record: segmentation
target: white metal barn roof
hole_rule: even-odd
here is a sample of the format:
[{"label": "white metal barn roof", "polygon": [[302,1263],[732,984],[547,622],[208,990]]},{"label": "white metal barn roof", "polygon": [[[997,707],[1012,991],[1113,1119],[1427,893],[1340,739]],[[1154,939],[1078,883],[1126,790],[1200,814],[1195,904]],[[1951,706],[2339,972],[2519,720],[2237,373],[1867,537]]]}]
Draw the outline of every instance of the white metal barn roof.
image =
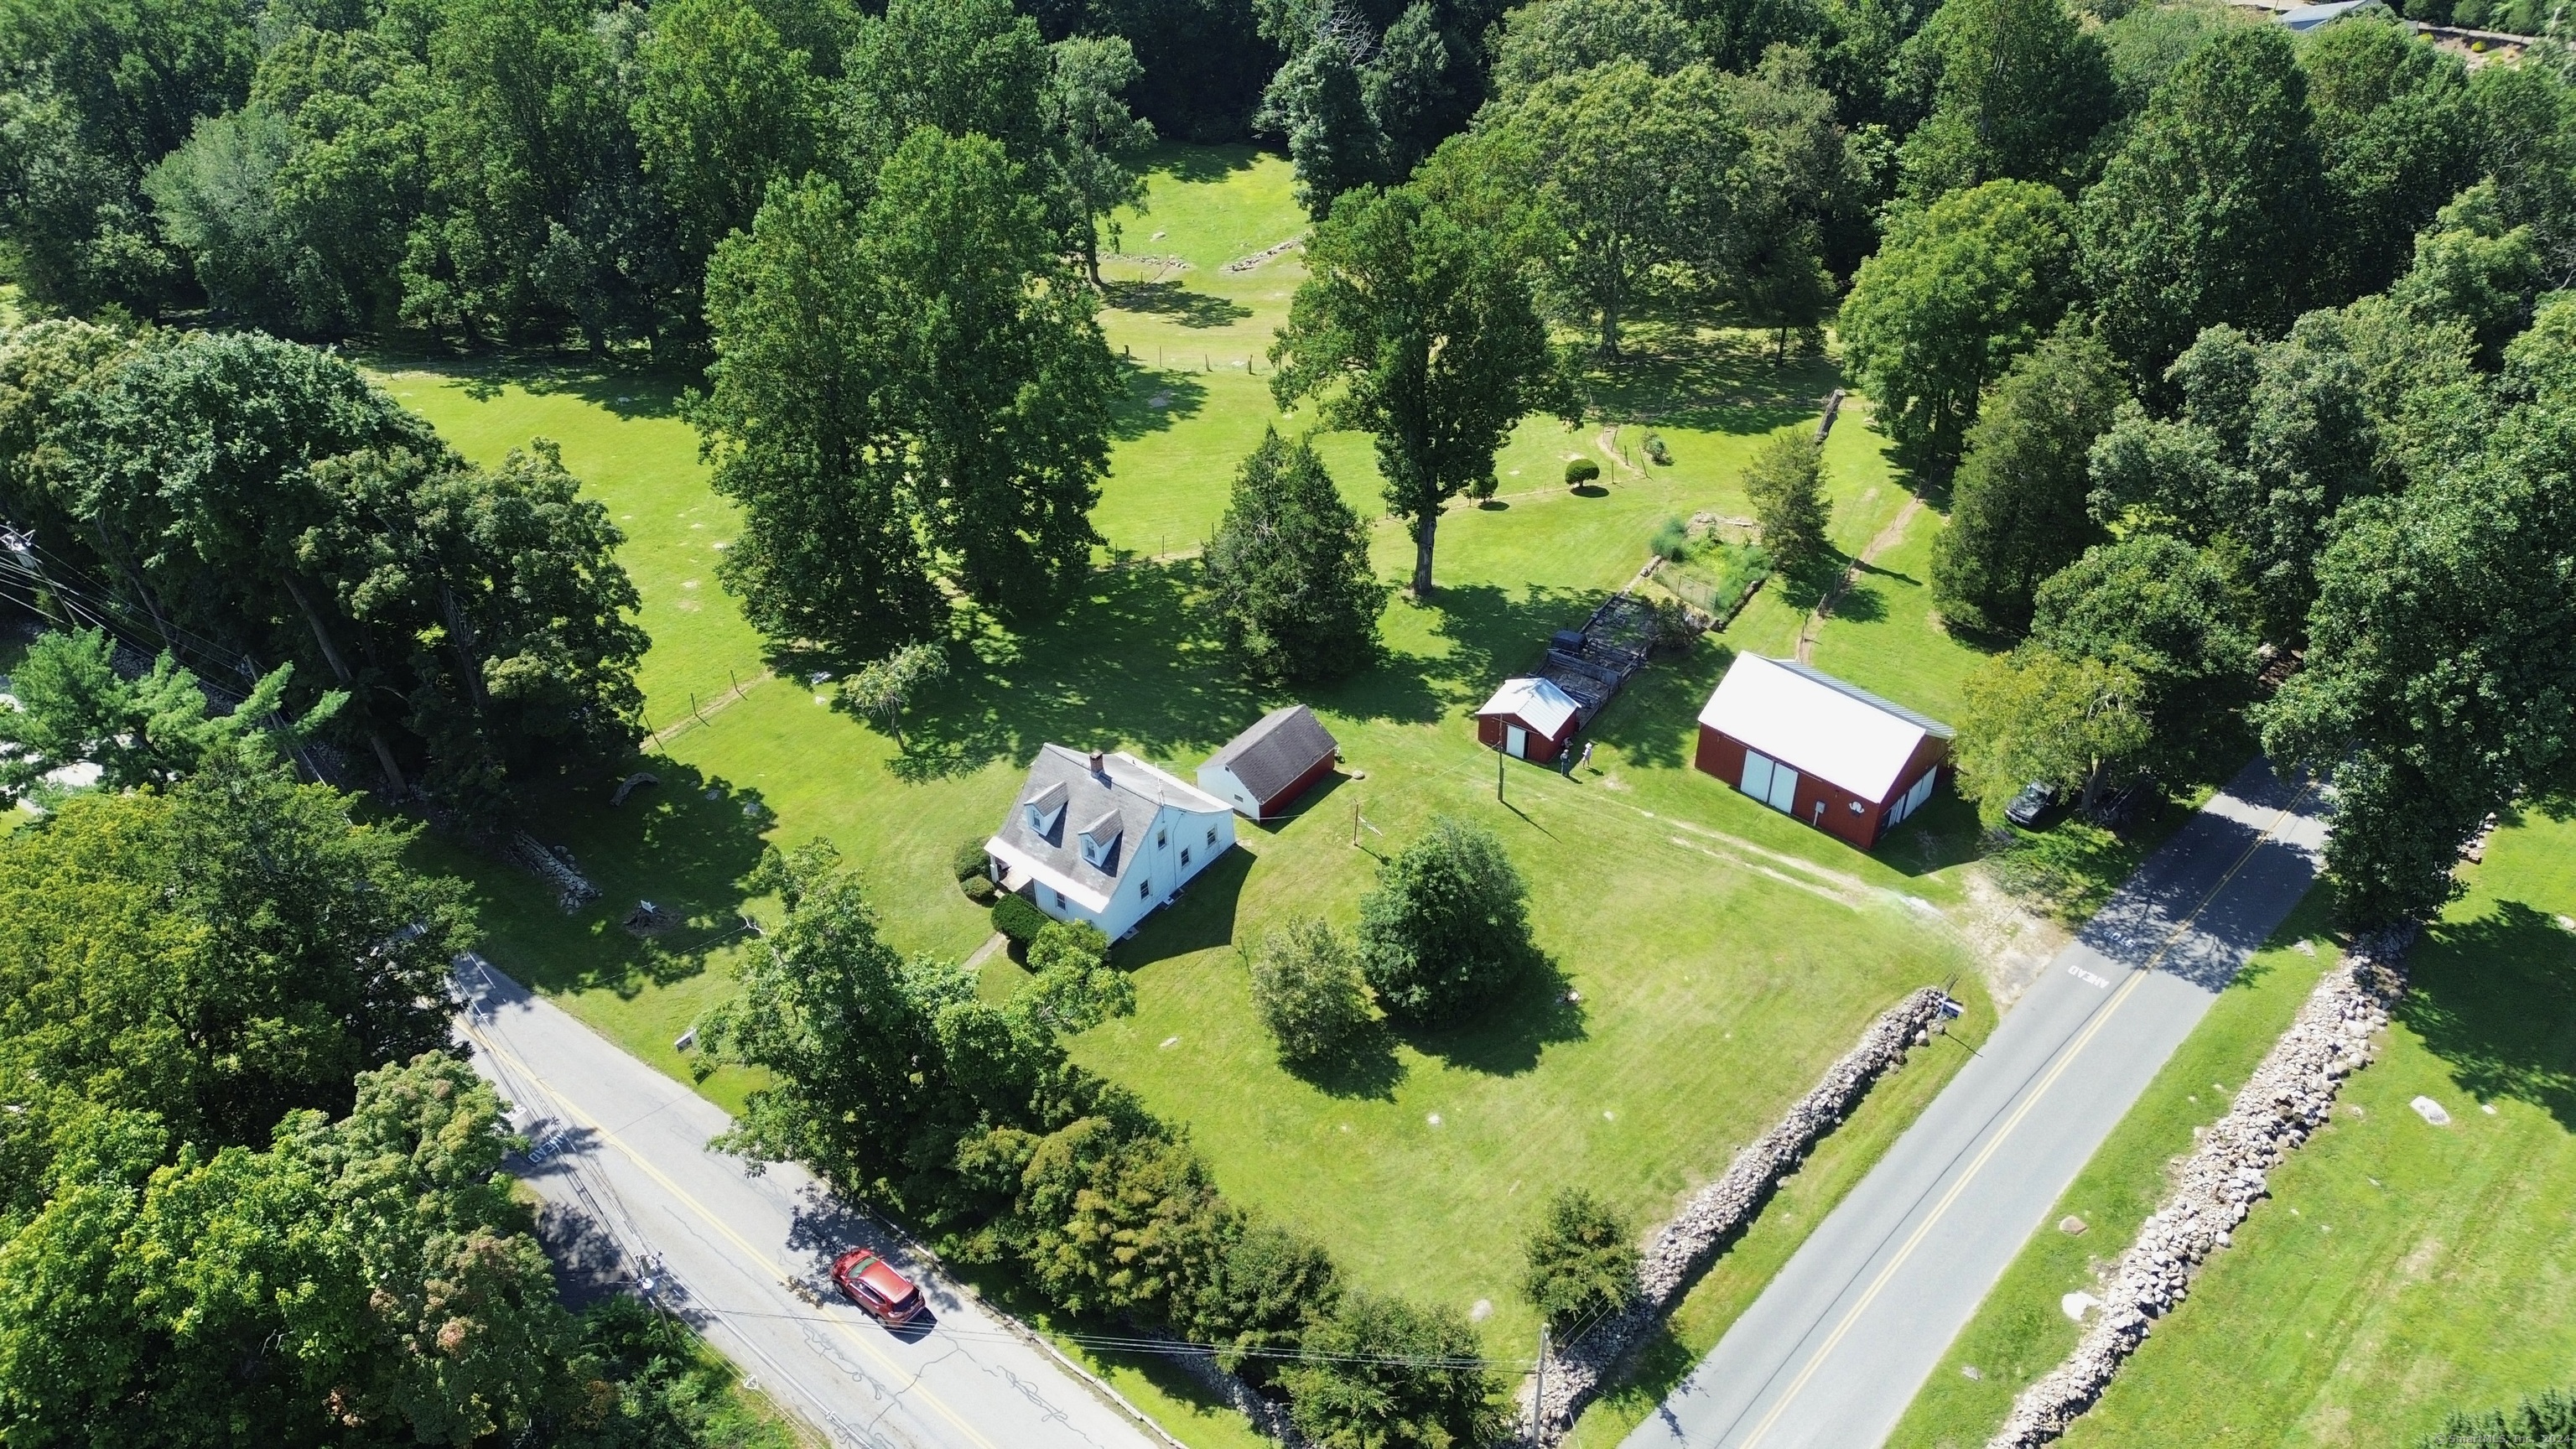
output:
[{"label": "white metal barn roof", "polygon": [[1793,661],[1778,660],[1740,652],[1699,716],[1699,722],[1806,773],[1818,776],[1866,800],[1886,801],[1926,735],[1949,739],[1955,732],[1948,726]]},{"label": "white metal barn roof", "polygon": [[1511,714],[1552,740],[1579,712],[1580,704],[1558,686],[1545,678],[1523,677],[1507,680],[1477,712],[1479,716]]}]

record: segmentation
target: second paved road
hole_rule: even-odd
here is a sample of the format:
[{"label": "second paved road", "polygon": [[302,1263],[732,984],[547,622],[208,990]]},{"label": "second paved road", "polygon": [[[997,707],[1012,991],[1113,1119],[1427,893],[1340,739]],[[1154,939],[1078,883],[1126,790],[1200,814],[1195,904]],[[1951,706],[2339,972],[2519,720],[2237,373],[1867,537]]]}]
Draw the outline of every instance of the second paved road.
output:
[{"label": "second paved road", "polygon": [[[834,1449],[1169,1449],[1010,1326],[827,1194],[807,1172],[784,1165],[756,1175],[706,1144],[731,1124],[722,1111],[477,961],[456,973],[470,1007],[464,1026],[479,1070],[494,1081],[541,1160],[510,1163],[574,1235],[552,1245],[560,1262],[631,1289],[650,1279],[652,1296],[685,1317],[776,1399],[821,1430]],[[890,1332],[840,1298],[825,1276],[832,1257],[851,1245],[877,1247],[916,1278],[932,1307],[924,1322]]]},{"label": "second paved road", "polygon": [[1880,1445],[1983,1298],[2076,1175],[2254,949],[2278,927],[2313,882],[2326,827],[2315,794],[2279,780],[2259,761],[2238,776],[2142,867],[2035,984],[1919,1120],[1815,1232],[1691,1376],[1626,1440],[1624,1449],[1865,1449]]}]

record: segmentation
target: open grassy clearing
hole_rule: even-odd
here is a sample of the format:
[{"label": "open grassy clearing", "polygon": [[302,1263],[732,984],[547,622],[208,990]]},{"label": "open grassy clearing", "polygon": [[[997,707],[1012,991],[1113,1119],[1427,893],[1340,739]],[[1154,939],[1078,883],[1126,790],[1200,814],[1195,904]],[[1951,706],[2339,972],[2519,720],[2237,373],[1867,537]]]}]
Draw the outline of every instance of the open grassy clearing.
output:
[{"label": "open grassy clearing", "polygon": [[[1741,462],[1764,430],[1812,425],[1834,366],[1812,357],[1777,368],[1753,339],[1673,336],[1597,380],[1597,393],[1662,434],[1674,462],[1642,463],[1644,426],[1526,422],[1498,462],[1501,496],[1443,518],[1435,600],[1390,604],[1382,666],[1307,698],[1343,742],[1349,771],[1278,830],[1258,830],[1119,952],[1138,974],[1140,1012],[1075,1041],[1075,1054],[1190,1128],[1230,1196],[1324,1236],[1359,1282],[1479,1311],[1495,1352],[1524,1356],[1536,1322],[1516,1296],[1520,1242],[1548,1186],[1579,1180],[1649,1222],[1714,1173],[1886,1005],[1911,986],[1960,977],[1974,1033],[1991,1017],[1956,918],[1977,839],[1972,814],[1953,800],[1928,809],[1875,856],[1859,856],[1690,770],[1695,713],[1736,648],[1789,653],[1816,595],[1813,581],[1767,585],[1729,632],[1647,672],[1594,724],[1595,763],[1569,780],[1513,762],[1502,803],[1467,712],[1637,571],[1657,523],[1699,511],[1742,516]],[[743,875],[766,843],[829,836],[866,879],[900,948],[964,956],[990,927],[947,879],[950,848],[990,831],[1040,742],[1125,746],[1184,772],[1275,700],[1247,687],[1188,604],[1192,564],[1153,557],[1195,547],[1221,514],[1236,462],[1278,414],[1259,357],[1300,274],[1293,251],[1242,275],[1221,266],[1302,230],[1276,157],[1174,149],[1145,217],[1128,220],[1105,327],[1135,367],[1097,520],[1115,561],[1060,619],[1017,635],[988,629],[905,721],[905,745],[821,703],[804,679],[769,677],[665,744],[650,765],[663,782],[612,811],[602,797],[567,800],[542,823],[607,893],[602,905],[569,919],[518,873],[432,840],[423,850],[478,891],[493,958],[667,1072],[689,1074],[671,1041],[732,984]],[[1483,1021],[1447,1034],[1382,1040],[1331,1072],[1301,1079],[1279,1069],[1250,1014],[1242,952],[1291,914],[1353,919],[1375,862],[1350,844],[1355,806],[1380,853],[1445,811],[1494,827],[1532,883],[1538,936],[1553,970]],[[619,521],[656,646],[645,671],[651,721],[665,726],[761,670],[760,646],[712,577],[732,516],[709,492],[671,383],[605,368],[464,367],[379,358],[391,387],[479,460],[546,435]],[[1957,1065],[1937,1050],[1896,1076],[1693,1295],[1655,1374],[1704,1347]],[[1900,700],[1942,711],[1971,656],[1932,630],[1921,601],[1922,555],[1941,517],[1927,509],[1820,640],[1819,663]],[[1909,498],[1855,399],[1826,450],[1836,546],[1857,553]],[[1153,1412],[1207,1444],[1241,1432],[1165,1370],[1107,1363]],[[1319,438],[1345,494],[1368,515],[1381,507],[1366,438]],[[641,897],[680,911],[688,925],[655,942],[631,938],[616,922]],[[1401,577],[1411,545],[1391,521],[1376,533],[1381,576]],[[1603,463],[1602,487],[1568,490],[1562,464],[1577,452]],[[727,1071],[700,1086],[730,1106],[752,1082]],[[1018,969],[996,957],[987,985],[1006,990]]]},{"label": "open grassy clearing", "polygon": [[[2523,1393],[2567,1385],[2576,1351],[2576,969],[2576,821],[2561,808],[2506,827],[2467,875],[2471,891],[2413,953],[2411,992],[2375,1063],[2348,1084],[2335,1121],[2271,1178],[2272,1201],[2262,1204],[2066,1442],[2091,1449],[2183,1443],[2305,1446],[2410,1445],[2453,1408],[2505,1407]],[[2090,1286],[2087,1258],[2116,1255],[2162,1190],[2161,1161],[2186,1147],[2185,1128],[2224,1109],[2211,1083],[2236,1083],[2287,1018],[2318,964],[2274,950],[2249,994],[2231,991],[2057,1210],[2084,1213],[2097,1229],[2078,1240],[2042,1229],[1914,1404],[1893,1443],[1909,1446],[1979,1445],[2005,1412],[2013,1389],[2053,1364],[2076,1336],[2055,1305],[2060,1293]],[[2453,1122],[2433,1128],[2408,1107],[2418,1094],[2442,1103]],[[2317,901],[2283,933],[2316,926]],[[1981,1385],[1958,1376],[1965,1362],[1989,1375]],[[2220,1054],[2236,1058],[2235,1076],[2218,1070]]]}]

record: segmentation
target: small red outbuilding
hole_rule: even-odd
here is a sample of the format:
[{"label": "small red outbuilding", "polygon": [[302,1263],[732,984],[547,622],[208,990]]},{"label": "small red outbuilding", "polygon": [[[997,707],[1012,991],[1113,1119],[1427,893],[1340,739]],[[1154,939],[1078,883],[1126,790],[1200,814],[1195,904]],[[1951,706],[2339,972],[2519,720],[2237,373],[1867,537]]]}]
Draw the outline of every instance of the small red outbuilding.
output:
[{"label": "small red outbuilding", "polygon": [[1515,757],[1541,763],[1555,761],[1582,724],[1581,704],[1557,685],[1546,678],[1524,677],[1507,680],[1478,712],[1478,740]]},{"label": "small red outbuilding", "polygon": [[1937,785],[1954,732],[1949,726],[1796,662],[1739,653],[1700,715],[1696,767],[1791,816],[1866,849],[1923,805]]}]

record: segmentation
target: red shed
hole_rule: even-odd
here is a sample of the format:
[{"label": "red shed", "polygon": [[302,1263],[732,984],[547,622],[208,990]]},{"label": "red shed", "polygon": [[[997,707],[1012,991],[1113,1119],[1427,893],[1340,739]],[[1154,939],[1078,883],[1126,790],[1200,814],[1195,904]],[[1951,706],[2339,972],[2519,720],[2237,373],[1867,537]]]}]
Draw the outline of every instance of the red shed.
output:
[{"label": "red shed", "polygon": [[1581,725],[1581,705],[1557,685],[1545,678],[1525,677],[1507,680],[1478,712],[1478,740],[1488,746],[1499,746],[1509,755],[1537,762],[1554,762]]},{"label": "red shed", "polygon": [[1952,728],[1795,661],[1739,653],[1700,715],[1696,766],[1784,813],[1867,849],[1926,802],[1945,768]]}]

